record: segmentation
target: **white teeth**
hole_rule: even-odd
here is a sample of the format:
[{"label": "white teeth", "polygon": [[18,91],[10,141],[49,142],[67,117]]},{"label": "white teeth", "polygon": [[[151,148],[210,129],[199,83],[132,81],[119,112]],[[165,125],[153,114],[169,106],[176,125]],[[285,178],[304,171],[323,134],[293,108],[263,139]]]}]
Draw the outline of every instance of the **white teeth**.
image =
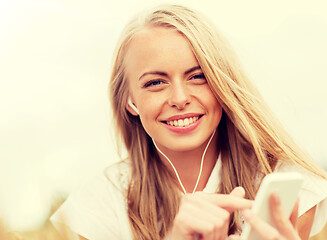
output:
[{"label": "white teeth", "polygon": [[184,120],[183,124],[184,122],[184,126],[188,126],[189,124],[189,119],[185,118],[187,119],[184,119]]},{"label": "white teeth", "polygon": [[194,123],[192,122],[196,122],[199,118],[200,117],[190,117],[192,118],[188,118],[176,120],[168,121],[166,122],[168,125],[182,127],[189,126],[187,125]]}]

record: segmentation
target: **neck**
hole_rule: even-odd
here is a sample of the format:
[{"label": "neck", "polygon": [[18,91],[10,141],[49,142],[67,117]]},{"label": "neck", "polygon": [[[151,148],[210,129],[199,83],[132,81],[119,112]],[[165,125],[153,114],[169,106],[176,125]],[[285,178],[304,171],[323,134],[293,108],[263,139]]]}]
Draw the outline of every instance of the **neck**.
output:
[{"label": "neck", "polygon": [[[174,166],[187,193],[192,193],[197,181],[199,174],[201,166],[201,162],[202,156],[209,141],[209,139],[196,149],[186,151],[174,151],[166,149],[160,149],[169,159]],[[217,160],[218,155],[217,144],[217,133],[213,138],[208,147],[203,160],[203,168],[196,191],[200,191],[203,190],[208,180]],[[171,172],[175,179],[178,181],[178,179],[171,165],[165,157],[161,154],[159,154],[161,160]],[[181,191],[183,190],[179,183],[178,185]]]}]

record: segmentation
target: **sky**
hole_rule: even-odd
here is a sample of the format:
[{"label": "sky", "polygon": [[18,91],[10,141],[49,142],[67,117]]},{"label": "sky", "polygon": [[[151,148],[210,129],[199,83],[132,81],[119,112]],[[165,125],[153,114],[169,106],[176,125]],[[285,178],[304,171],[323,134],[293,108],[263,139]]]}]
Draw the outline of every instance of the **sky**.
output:
[{"label": "sky", "polygon": [[118,1],[96,0],[91,1],[63,0],[0,0],[0,7],[0,212],[0,216],[12,229],[23,230],[37,227],[47,215],[52,200],[59,196],[66,196],[77,185],[101,171],[103,167],[118,160],[107,90],[113,51],[122,28],[134,14],[146,8],[163,3],[180,3],[198,10],[211,19],[230,42],[238,55],[243,66],[267,102],[284,126],[304,150],[308,152],[320,165],[326,168],[327,150],[325,142],[327,115],[325,106],[327,99],[325,92],[327,88],[327,16],[325,12],[327,5],[325,1],[261,0],[200,1],[192,0],[178,1],[122,0]]}]

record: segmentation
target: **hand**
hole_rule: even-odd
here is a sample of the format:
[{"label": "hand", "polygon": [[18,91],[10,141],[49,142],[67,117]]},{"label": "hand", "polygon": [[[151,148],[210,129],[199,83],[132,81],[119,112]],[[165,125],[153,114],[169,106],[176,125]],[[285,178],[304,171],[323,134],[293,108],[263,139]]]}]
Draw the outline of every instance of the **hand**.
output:
[{"label": "hand", "polygon": [[[283,211],[282,208],[279,195],[275,192],[270,195],[269,199],[270,211],[273,220],[275,224],[276,228],[274,228],[254,214],[249,210],[244,210],[243,215],[245,219],[258,234],[265,240],[301,240],[296,230],[297,217],[298,207],[298,201],[296,204],[291,214],[290,218],[287,217]],[[229,240],[241,240],[240,236],[231,235],[233,236],[229,236]]]},{"label": "hand", "polygon": [[226,240],[229,224],[230,214],[237,209],[244,209],[252,207],[252,201],[245,199],[244,198],[245,193],[243,188],[237,187],[229,194],[209,194],[201,192],[197,192],[194,194],[187,194],[182,198],[179,210],[174,220],[171,236],[171,240],[192,240],[196,239],[207,240]]}]

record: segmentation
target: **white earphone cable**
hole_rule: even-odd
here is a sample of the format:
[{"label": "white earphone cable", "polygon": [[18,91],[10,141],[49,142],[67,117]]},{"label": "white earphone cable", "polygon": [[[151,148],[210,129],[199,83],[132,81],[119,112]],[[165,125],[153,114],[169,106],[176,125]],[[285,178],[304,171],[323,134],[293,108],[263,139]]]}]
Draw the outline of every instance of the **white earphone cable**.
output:
[{"label": "white earphone cable", "polygon": [[[215,129],[210,138],[202,155],[200,169],[198,177],[194,188],[192,192],[192,194],[195,192],[197,187],[199,183],[200,178],[202,173],[203,167],[204,158],[207,150],[216,131]],[[172,167],[178,180],[181,187],[184,193],[184,194],[188,194],[187,193],[182,183],[178,173],[172,162],[170,160],[157,146],[153,138],[152,140],[154,144],[154,145],[160,154],[162,154],[168,161]]]}]

